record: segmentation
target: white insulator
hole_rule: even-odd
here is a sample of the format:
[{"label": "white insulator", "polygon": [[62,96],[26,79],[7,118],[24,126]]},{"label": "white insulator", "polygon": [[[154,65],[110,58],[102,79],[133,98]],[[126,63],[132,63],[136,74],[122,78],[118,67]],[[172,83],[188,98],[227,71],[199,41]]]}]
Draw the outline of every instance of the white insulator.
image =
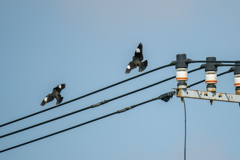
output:
[{"label": "white insulator", "polygon": [[236,87],[240,87],[240,77],[236,77],[234,80],[234,86]]},{"label": "white insulator", "polygon": [[207,90],[207,91],[212,92],[216,92],[216,88],[212,87],[208,87]]},{"label": "white insulator", "polygon": [[186,68],[178,68],[175,70],[180,71],[186,71],[188,69]]},{"label": "white insulator", "polygon": [[208,74],[215,74],[217,72],[215,71],[208,71],[204,73]]},{"label": "white insulator", "polygon": [[216,84],[217,82],[217,75],[215,74],[206,74],[205,79],[205,83],[208,84]]},{"label": "white insulator", "polygon": [[236,77],[240,77],[240,74],[236,74],[238,75],[233,75]]},{"label": "white insulator", "polygon": [[177,71],[176,74],[176,80],[179,81],[187,81],[188,79],[188,72],[186,71]]},{"label": "white insulator", "polygon": [[181,89],[187,89],[187,85],[180,85],[176,88]]}]

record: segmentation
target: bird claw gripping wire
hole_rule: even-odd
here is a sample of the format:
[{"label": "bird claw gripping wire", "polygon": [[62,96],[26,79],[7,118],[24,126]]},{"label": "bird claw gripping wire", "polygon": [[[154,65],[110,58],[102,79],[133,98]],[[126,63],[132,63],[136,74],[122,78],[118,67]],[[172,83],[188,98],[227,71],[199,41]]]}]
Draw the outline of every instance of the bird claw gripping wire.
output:
[{"label": "bird claw gripping wire", "polygon": [[171,92],[166,93],[159,96],[158,99],[160,99],[166,102],[167,102],[171,99],[169,98],[172,98],[175,93],[175,91],[171,91]]}]

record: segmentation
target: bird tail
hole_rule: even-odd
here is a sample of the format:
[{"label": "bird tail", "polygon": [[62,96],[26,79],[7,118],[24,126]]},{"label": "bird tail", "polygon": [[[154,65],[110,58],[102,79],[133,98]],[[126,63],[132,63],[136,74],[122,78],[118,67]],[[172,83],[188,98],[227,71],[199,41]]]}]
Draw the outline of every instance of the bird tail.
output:
[{"label": "bird tail", "polygon": [[59,96],[57,99],[56,104],[57,105],[59,105],[62,101],[64,97]]},{"label": "bird tail", "polygon": [[146,60],[144,61],[139,64],[139,72],[141,72],[145,70],[148,64],[148,61]]},{"label": "bird tail", "polygon": [[43,106],[46,104],[44,100],[43,100],[40,105]]}]

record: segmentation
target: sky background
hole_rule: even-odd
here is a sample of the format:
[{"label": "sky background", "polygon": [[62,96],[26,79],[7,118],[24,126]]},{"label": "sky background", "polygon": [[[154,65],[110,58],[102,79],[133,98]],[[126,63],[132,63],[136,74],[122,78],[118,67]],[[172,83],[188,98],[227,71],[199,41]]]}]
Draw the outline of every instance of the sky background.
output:
[{"label": "sky background", "polygon": [[[53,88],[62,83],[66,83],[66,88],[61,92],[64,102],[133,76],[140,74],[137,69],[132,70],[130,74],[125,74],[125,69],[132,57],[138,44],[142,42],[144,59],[148,60],[146,71],[168,64],[176,59],[177,54],[186,53],[187,57],[196,60],[204,60],[208,57],[214,56],[219,60],[240,60],[240,0],[232,0],[120,0],[43,0],[39,1],[23,0],[0,0],[0,71],[1,75],[0,92],[0,124],[10,121],[55,105],[55,100],[43,107],[39,105],[44,97],[51,92]],[[125,159],[142,160],[156,160],[161,159],[170,160],[183,159],[184,143],[184,106],[180,99],[175,96],[168,103],[158,100],[138,107],[129,111],[106,118],[60,134],[5,152],[0,154],[0,160],[32,159],[37,160],[47,159],[60,160],[70,159],[75,160],[121,160]],[[239,150],[240,146],[240,109],[237,103],[218,102],[214,101],[212,107],[208,100],[186,99],[187,112],[187,159],[202,160],[239,160],[240,154]],[[176,80],[172,80],[95,108],[7,137],[0,139],[0,150],[67,128],[153,98],[170,91],[177,86]],[[176,74],[175,67],[168,67],[85,98],[10,125],[0,128],[1,135],[56,117],[123,94],[151,84],[172,76]],[[233,72],[218,78],[217,91],[227,93],[235,93]],[[187,83],[191,84],[205,78],[205,72],[202,70],[189,74]],[[206,90],[206,85],[202,83],[190,89]],[[188,71],[198,67],[202,64],[189,64]],[[227,70],[231,67],[218,67],[218,74]]]}]

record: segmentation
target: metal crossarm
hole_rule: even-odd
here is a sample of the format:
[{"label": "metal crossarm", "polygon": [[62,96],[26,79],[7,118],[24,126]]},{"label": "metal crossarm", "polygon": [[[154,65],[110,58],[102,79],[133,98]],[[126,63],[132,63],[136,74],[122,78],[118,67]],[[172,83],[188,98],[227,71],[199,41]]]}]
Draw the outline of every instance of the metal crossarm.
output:
[{"label": "metal crossarm", "polygon": [[206,91],[195,90],[185,89],[175,89],[177,90],[176,93],[177,93],[176,96],[179,97],[186,98],[190,98],[201,99],[210,100],[212,104],[212,101],[221,101],[230,102],[239,103],[240,105],[240,95],[227,93],[214,92]]}]

